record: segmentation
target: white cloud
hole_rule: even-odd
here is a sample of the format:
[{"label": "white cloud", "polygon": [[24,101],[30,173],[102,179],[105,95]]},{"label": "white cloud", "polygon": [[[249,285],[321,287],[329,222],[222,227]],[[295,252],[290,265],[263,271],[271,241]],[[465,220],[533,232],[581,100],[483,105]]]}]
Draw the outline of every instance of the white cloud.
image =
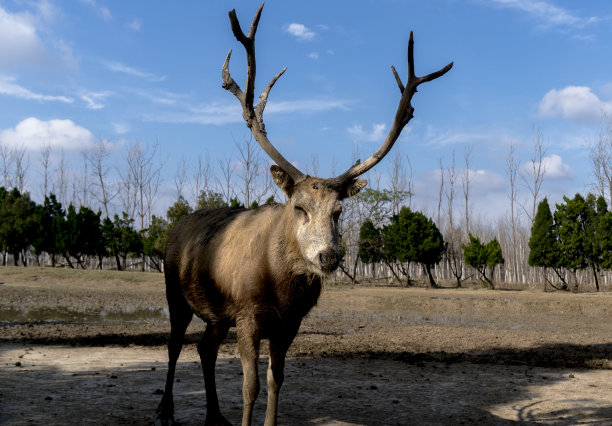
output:
[{"label": "white cloud", "polygon": [[134,31],[141,31],[142,27],[142,21],[139,19],[136,18],[126,23],[126,27]]},{"label": "white cloud", "polygon": [[338,109],[344,110],[348,109],[348,102],[341,99],[306,99],[302,100],[269,102],[266,107],[266,113],[281,113],[304,112],[308,113],[315,112],[320,112]]},{"label": "white cloud", "polygon": [[294,36],[299,40],[303,41],[306,40],[310,40],[314,38],[316,34],[311,30],[302,24],[296,23],[291,23],[284,28],[290,34]]},{"label": "white cloud", "polygon": [[103,92],[84,92],[80,95],[81,99],[85,102],[88,109],[96,110],[104,108],[105,105],[101,103],[104,99],[112,94],[111,92],[105,91]]},{"label": "white cloud", "polygon": [[[456,130],[452,130],[441,132],[431,126],[427,126],[427,128],[425,136],[427,145],[443,147],[449,145],[455,145],[498,142],[502,141],[509,140],[498,132],[498,131],[486,129],[477,129],[473,131]],[[417,122],[411,122],[407,127],[411,128],[417,125]]]},{"label": "white cloud", "polygon": [[561,116],[569,120],[580,123],[597,123],[601,121],[603,115],[612,113],[612,101],[602,101],[598,96],[593,93],[589,87],[581,86],[568,86],[560,90],[553,89],[546,93],[540,102],[539,107],[539,113],[543,116],[553,117],[557,116]]},{"label": "white cloud", "polygon": [[76,124],[71,120],[63,119],[57,119],[46,121],[42,121],[34,117],[30,117],[20,122],[13,128],[7,129],[0,132],[0,140],[8,145],[16,147],[22,147],[29,150],[39,150],[47,146],[62,148],[66,150],[81,150],[90,146],[96,141],[93,134],[88,130]]},{"label": "white cloud", "polygon": [[558,27],[580,29],[591,23],[596,22],[598,19],[594,17],[584,18],[578,16],[566,9],[554,5],[546,1],[536,0],[493,0],[494,3],[502,7],[518,10],[526,13],[538,21],[546,27]]},{"label": "white cloud", "polygon": [[129,132],[130,131],[130,127],[128,124],[124,123],[120,123],[112,122],[111,125],[116,134],[125,134]]},{"label": "white cloud", "polygon": [[[144,117],[147,121],[157,122],[180,123],[192,123],[220,125],[229,123],[240,122],[243,120],[240,106],[237,102],[218,102],[209,104],[187,107],[187,111],[175,111],[151,114]],[[264,114],[303,113],[312,113],[323,112],[335,109],[347,109],[348,102],[343,100],[333,100],[308,99],[304,100],[273,102],[268,102]]]},{"label": "white cloud", "polygon": [[128,66],[118,62],[106,61],[101,62],[110,70],[114,72],[124,73],[125,74],[143,79],[152,82],[160,82],[165,80],[167,78],[164,76],[160,76]]},{"label": "white cloud", "polygon": [[319,57],[319,53],[315,52],[312,52],[307,55],[310,59],[317,60]]},{"label": "white cloud", "polygon": [[16,83],[16,79],[11,77],[0,77],[0,94],[6,95],[22,99],[42,101],[58,101],[66,103],[72,103],[73,99],[65,96],[49,95],[42,94],[33,92]]},{"label": "white cloud", "polygon": [[123,89],[138,96],[157,104],[170,106],[171,105],[176,105],[178,101],[184,99],[188,97],[188,95],[161,90],[143,90],[138,88],[132,87],[127,87]]},{"label": "white cloud", "polygon": [[212,124],[217,125],[238,122],[242,121],[241,109],[237,103],[228,103],[215,103],[188,108],[188,111],[176,111],[157,113],[146,115],[144,119],[152,122],[173,123],[196,123],[206,125]]},{"label": "white cloud", "polygon": [[[563,162],[563,158],[556,154],[553,154],[542,159],[542,164],[544,171],[544,179],[550,178],[557,179],[572,178],[574,175],[573,171],[570,166]],[[533,167],[531,162],[527,162],[521,165],[521,173],[533,176]]]},{"label": "white cloud", "polygon": [[104,6],[99,4],[96,0],[81,0],[82,2],[83,3],[89,6],[94,9],[94,10],[104,21],[109,22],[112,20],[112,15],[109,9]]},{"label": "white cloud", "polygon": [[[0,6],[0,69],[19,67],[41,66],[45,67],[59,65],[74,68],[78,65],[78,61],[73,54],[71,46],[62,40],[52,36],[54,31],[50,28],[55,18],[59,13],[56,7],[46,0],[42,0],[35,2],[16,2],[31,9],[18,12],[10,12]],[[41,37],[42,32],[46,37]]]},{"label": "white cloud", "polygon": [[347,131],[359,140],[370,142],[378,142],[382,140],[385,136],[386,125],[383,123],[379,124],[372,124],[372,130],[368,132],[363,129],[362,125],[355,125],[347,129]]},{"label": "white cloud", "polygon": [[0,7],[0,66],[4,67],[9,66],[38,64],[46,55],[46,49],[39,35],[35,26],[33,17],[29,13],[12,14]]}]

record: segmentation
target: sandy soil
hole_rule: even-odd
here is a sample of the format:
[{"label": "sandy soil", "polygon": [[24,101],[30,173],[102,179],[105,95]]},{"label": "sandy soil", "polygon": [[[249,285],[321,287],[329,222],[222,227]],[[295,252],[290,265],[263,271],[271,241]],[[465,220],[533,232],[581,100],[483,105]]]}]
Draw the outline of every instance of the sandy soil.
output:
[{"label": "sandy soil", "polygon": [[[571,294],[505,291],[357,288],[327,287],[319,304],[307,318],[290,351],[279,409],[279,424],[363,425],[444,424],[610,424],[612,417],[612,294]],[[165,377],[167,356],[164,345],[168,326],[164,313],[163,289],[158,283],[130,285],[102,283],[97,287],[52,283],[14,283],[6,279],[0,287],[0,424],[152,424]],[[205,416],[205,397],[198,355],[194,347],[204,324],[194,321],[188,333],[187,344],[179,361],[175,394],[177,419],[186,424],[203,424]],[[241,416],[241,372],[234,336],[231,330],[218,362],[218,385],[222,411],[231,422],[239,423]],[[262,424],[265,407],[265,385],[255,410],[255,424]],[[260,375],[265,384],[266,348],[263,344]]]}]

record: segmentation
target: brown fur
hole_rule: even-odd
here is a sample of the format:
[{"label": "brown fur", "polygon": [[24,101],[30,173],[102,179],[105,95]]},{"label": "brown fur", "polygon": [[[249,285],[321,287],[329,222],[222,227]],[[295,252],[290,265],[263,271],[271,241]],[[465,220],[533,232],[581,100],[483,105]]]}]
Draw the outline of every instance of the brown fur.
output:
[{"label": "brown fur", "polygon": [[272,166],[274,181],[287,193],[288,201],[285,205],[274,204],[254,210],[224,208],[198,211],[181,220],[169,234],[165,262],[166,289],[170,312],[171,334],[169,345],[169,367],[165,392],[158,410],[158,421],[163,424],[172,420],[174,410],[172,392],[175,366],[180,352],[185,331],[194,314],[207,322],[207,329],[198,347],[204,372],[207,398],[207,424],[228,424],[219,411],[214,375],[214,366],[219,346],[230,326],[235,326],[244,375],[243,392],[244,405],[243,424],[250,424],[252,407],[259,391],[257,368],[260,339],[270,339],[270,365],[268,371],[268,401],[265,424],[275,424],[278,393],[283,380],[284,359],[304,317],[316,303],[321,291],[321,276],[333,271],[338,265],[338,219],[341,199],[360,190],[365,181],[352,181],[340,188],[333,188],[326,180],[310,177],[296,184],[280,167]]}]

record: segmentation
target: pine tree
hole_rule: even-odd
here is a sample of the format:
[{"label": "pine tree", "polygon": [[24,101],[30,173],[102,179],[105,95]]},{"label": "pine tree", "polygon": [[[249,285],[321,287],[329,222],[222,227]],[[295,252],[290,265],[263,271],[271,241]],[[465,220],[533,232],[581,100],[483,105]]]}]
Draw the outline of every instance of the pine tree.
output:
[{"label": "pine tree", "polygon": [[[559,272],[560,262],[560,248],[555,229],[553,218],[547,198],[545,198],[539,203],[533,226],[531,229],[531,236],[528,244],[530,250],[528,262],[530,266],[543,268],[545,277],[545,290],[547,281],[546,272],[547,268],[553,268],[556,272],[558,276],[565,280]],[[567,285],[564,281],[561,289],[567,290]]]},{"label": "pine tree", "polygon": [[[504,262],[500,244],[496,238],[484,244],[476,237],[470,233],[469,236],[470,241],[468,245],[463,245],[465,263],[475,268],[480,275],[481,279],[490,285],[493,290],[495,287],[492,278],[493,272],[496,265]],[[487,268],[490,268],[491,272],[491,277],[487,276]]]},{"label": "pine tree", "polygon": [[428,276],[429,282],[432,287],[437,287],[431,271],[432,267],[440,261],[445,250],[446,245],[439,230],[433,221],[420,212],[412,212],[408,207],[403,207],[398,215],[394,216],[390,225],[385,228],[385,236],[384,240],[385,251],[401,263],[416,262],[421,264]]},{"label": "pine tree", "polygon": [[361,261],[366,264],[379,262],[382,257],[382,252],[381,250],[382,246],[381,231],[377,228],[376,228],[371,220],[366,219],[360,228],[359,237],[359,248],[358,255]]}]

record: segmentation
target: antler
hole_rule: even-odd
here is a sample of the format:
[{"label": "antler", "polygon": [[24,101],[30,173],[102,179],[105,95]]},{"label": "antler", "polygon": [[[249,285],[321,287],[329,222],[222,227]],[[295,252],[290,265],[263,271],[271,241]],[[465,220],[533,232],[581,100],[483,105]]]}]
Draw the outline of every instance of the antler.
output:
[{"label": "antler", "polygon": [[414,69],[413,46],[414,44],[412,31],[411,30],[408,47],[408,66],[409,70],[407,86],[405,88],[393,65],[391,68],[397,82],[399,88],[402,95],[398,106],[392,126],[385,140],[379,149],[369,158],[365,161],[354,165],[341,175],[331,179],[332,183],[339,186],[365,173],[384,158],[390,150],[401,133],[403,129],[413,116],[414,109],[411,104],[411,100],[413,96],[417,91],[417,87],[422,83],[433,80],[443,75],[453,67],[453,61],[441,69],[425,76],[419,77],[415,75]]},{"label": "antler", "polygon": [[234,9],[229,12],[229,16],[233,33],[237,40],[244,46],[247,57],[247,71],[246,90],[243,92],[231,76],[229,70],[229,62],[232,51],[229,51],[222,68],[223,87],[231,92],[240,101],[243,111],[243,117],[256,140],[273,161],[285,171],[296,183],[304,179],[305,175],[295,167],[278,152],[268,139],[263,120],[263,112],[267,102],[268,94],[278,79],[285,71],[286,67],[275,76],[268,84],[260,96],[260,102],[255,108],[253,104],[254,96],[254,87],[256,71],[255,50],[254,40],[264,3],[262,2],[253,19],[248,35],[244,34],[241,28]]}]

